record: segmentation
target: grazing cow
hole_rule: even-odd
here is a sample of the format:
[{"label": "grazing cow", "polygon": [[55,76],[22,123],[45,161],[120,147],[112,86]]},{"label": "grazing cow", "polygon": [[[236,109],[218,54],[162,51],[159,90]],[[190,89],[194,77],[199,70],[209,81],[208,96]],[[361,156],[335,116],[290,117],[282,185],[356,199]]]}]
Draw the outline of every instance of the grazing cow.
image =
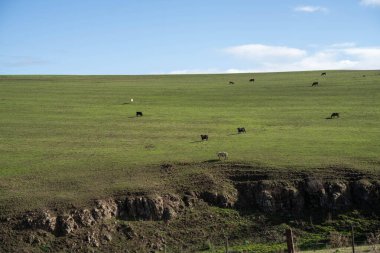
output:
[{"label": "grazing cow", "polygon": [[332,113],[330,117],[331,119],[334,118],[339,118],[339,113],[335,112],[333,113]]},{"label": "grazing cow", "polygon": [[312,87],[319,86],[319,82],[313,82],[312,85]]},{"label": "grazing cow", "polygon": [[143,113],[141,112],[136,112],[136,117],[143,116]]},{"label": "grazing cow", "polygon": [[253,82],[256,80],[253,78],[248,81]]},{"label": "grazing cow", "polygon": [[240,128],[237,128],[239,134],[242,133],[246,133],[246,131],[244,127]]},{"label": "grazing cow", "polygon": [[321,75],[322,76],[326,76],[326,72],[322,72]]},{"label": "grazing cow", "polygon": [[220,161],[222,157],[223,158],[225,159],[223,160],[227,160],[228,158],[228,153],[226,152],[218,152],[217,155]]},{"label": "grazing cow", "polygon": [[205,141],[203,140],[208,141],[208,135],[201,135],[201,140],[203,141]]},{"label": "grazing cow", "polygon": [[229,81],[229,84],[232,85],[235,83],[233,81]]}]

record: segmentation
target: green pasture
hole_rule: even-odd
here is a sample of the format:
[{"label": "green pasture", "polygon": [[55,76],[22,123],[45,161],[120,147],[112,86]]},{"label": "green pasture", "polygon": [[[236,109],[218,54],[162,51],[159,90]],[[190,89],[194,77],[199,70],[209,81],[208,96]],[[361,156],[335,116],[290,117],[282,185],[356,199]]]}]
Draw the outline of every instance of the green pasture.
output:
[{"label": "green pasture", "polygon": [[[217,159],[216,153],[223,150],[229,153],[229,162],[243,162],[266,166],[291,169],[308,169],[335,166],[367,170],[379,170],[380,163],[380,71],[328,71],[326,77],[321,77],[319,72],[200,75],[136,76],[0,76],[0,209],[8,210],[9,205],[32,207],[52,202],[69,201],[90,198],[118,190],[142,190],[159,189],[163,183],[157,165],[164,163],[198,163]],[[340,119],[326,119],[333,112],[340,112]],[[209,134],[209,141],[201,143],[199,134]],[[236,127],[245,127],[248,133],[238,135]],[[143,117],[135,117],[136,110],[144,113]],[[319,81],[319,87],[310,87],[313,81]],[[234,81],[235,85],[229,85],[228,81]],[[255,83],[248,82],[254,77]]]}]

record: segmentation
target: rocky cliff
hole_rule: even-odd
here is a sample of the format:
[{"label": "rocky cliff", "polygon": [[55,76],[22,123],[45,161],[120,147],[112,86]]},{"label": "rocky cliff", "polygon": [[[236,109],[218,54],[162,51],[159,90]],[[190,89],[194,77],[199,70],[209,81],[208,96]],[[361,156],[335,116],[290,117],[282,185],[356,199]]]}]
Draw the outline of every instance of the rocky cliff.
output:
[{"label": "rocky cliff", "polygon": [[[60,210],[36,210],[27,212],[21,215],[6,218],[1,221],[0,239],[4,241],[3,250],[15,246],[7,246],[7,240],[12,236],[21,236],[22,240],[28,244],[41,246],[48,240],[50,244],[59,238],[69,240],[66,245],[71,245],[70,238],[76,238],[76,243],[70,250],[80,252],[85,246],[81,243],[85,242],[92,247],[100,247],[110,242],[116,237],[124,237],[130,240],[141,241],[146,239],[137,236],[134,230],[123,222],[130,221],[161,221],[166,223],[181,217],[184,212],[197,209],[202,203],[222,208],[235,209],[242,213],[259,212],[266,214],[276,214],[295,217],[302,219],[313,215],[322,217],[327,214],[334,214],[343,213],[349,210],[361,210],[368,213],[380,215],[380,181],[375,177],[359,173],[353,174],[342,172],[337,176],[301,173],[284,176],[273,171],[254,171],[250,168],[237,169],[228,167],[215,172],[225,175],[223,183],[229,187],[213,187],[208,190],[197,191],[175,192],[168,194],[153,193],[149,194],[128,193],[123,197],[115,197],[94,201],[92,206],[84,208],[75,208]],[[163,245],[156,242],[155,247],[159,248]]]}]

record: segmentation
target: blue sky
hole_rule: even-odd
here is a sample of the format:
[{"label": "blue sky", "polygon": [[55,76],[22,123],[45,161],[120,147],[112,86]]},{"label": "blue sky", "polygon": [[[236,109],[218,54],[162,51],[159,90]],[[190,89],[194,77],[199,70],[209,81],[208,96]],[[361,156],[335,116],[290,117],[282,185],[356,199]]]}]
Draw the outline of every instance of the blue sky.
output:
[{"label": "blue sky", "polygon": [[0,74],[156,74],[179,73],[216,73],[307,70],[328,69],[380,69],[380,0],[189,0],[102,0],[61,0],[57,1],[45,0],[0,0]]}]

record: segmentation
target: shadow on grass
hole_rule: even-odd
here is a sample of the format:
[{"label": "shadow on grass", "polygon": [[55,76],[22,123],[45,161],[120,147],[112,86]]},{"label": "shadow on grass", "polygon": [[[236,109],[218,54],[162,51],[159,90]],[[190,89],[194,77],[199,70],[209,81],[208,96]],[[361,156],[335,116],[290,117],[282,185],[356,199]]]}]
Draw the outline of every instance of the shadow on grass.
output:
[{"label": "shadow on grass", "polygon": [[232,134],[227,134],[227,136],[239,135],[239,133],[230,133]]},{"label": "shadow on grass", "polygon": [[122,103],[121,105],[126,105],[131,103],[128,102],[124,102],[126,103]]},{"label": "shadow on grass", "polygon": [[213,163],[221,161],[218,159],[209,159],[211,160],[206,160],[202,162],[204,163]]}]

